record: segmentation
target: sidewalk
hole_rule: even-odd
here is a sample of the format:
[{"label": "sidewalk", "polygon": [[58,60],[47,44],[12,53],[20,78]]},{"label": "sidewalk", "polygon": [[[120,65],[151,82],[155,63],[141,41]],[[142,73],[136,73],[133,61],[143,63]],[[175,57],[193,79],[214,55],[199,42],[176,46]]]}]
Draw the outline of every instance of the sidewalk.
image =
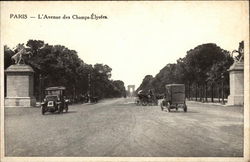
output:
[{"label": "sidewalk", "polygon": [[227,105],[227,103],[224,104],[220,103],[206,102],[202,102],[196,101],[188,100],[186,101],[187,105],[191,106],[195,106],[209,108],[215,108],[219,110],[235,111],[238,112],[243,113],[244,111],[244,105]]},{"label": "sidewalk", "polygon": [[197,98],[197,102],[194,98],[190,100],[188,98],[187,101],[191,102],[195,102],[205,104],[223,106],[235,106],[233,105],[227,105],[227,98],[224,99],[224,103],[222,103],[222,99],[220,97],[220,103],[218,98],[216,98],[212,99],[215,101],[213,102],[212,103],[211,98],[207,98],[207,101],[204,100],[200,101],[200,98]]}]

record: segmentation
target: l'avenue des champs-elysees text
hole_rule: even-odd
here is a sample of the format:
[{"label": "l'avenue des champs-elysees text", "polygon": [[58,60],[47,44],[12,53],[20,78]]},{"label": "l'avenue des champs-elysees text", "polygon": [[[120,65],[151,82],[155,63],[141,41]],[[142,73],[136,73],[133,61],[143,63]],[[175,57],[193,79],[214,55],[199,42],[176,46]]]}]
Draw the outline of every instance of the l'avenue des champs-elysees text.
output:
[{"label": "l'avenue des champs-elysees text", "polygon": [[108,19],[108,16],[101,14],[97,14],[93,13],[89,15],[79,15],[75,14],[69,15],[57,15],[41,14],[34,15],[22,14],[17,14],[11,13],[9,18],[12,19],[38,19],[42,20],[45,19],[47,20],[52,19],[57,20],[61,19],[68,20],[72,19],[73,20],[99,20]]}]

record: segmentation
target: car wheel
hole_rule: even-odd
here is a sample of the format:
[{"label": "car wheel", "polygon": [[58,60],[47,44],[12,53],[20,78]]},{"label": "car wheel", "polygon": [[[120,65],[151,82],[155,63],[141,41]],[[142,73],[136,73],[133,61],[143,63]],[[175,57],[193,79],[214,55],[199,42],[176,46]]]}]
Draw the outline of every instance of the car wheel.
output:
[{"label": "car wheel", "polygon": [[184,112],[187,112],[187,107],[185,103],[184,108]]},{"label": "car wheel", "polygon": [[171,112],[171,107],[170,109],[171,106],[169,102],[168,101],[167,106],[168,112]]},{"label": "car wheel", "polygon": [[61,107],[59,105],[58,110],[58,114],[62,113],[61,112]]},{"label": "car wheel", "polygon": [[45,110],[42,106],[41,111],[43,116],[45,114]]}]

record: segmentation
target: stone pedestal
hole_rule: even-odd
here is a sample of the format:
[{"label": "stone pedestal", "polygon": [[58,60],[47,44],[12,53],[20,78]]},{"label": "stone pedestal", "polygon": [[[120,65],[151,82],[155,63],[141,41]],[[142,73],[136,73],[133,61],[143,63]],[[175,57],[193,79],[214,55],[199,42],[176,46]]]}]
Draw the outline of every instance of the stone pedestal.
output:
[{"label": "stone pedestal", "polygon": [[244,63],[242,62],[236,62],[229,68],[228,72],[229,70],[230,88],[230,95],[228,97],[228,105],[243,105],[244,103]]},{"label": "stone pedestal", "polygon": [[36,102],[36,100],[33,95],[34,91],[33,89],[34,83],[33,78],[34,72],[32,68],[28,65],[25,65],[22,64],[18,65],[12,65],[8,68],[5,70],[6,76],[6,85],[7,83],[6,90],[7,88],[5,102],[5,107],[30,107],[35,106]]}]

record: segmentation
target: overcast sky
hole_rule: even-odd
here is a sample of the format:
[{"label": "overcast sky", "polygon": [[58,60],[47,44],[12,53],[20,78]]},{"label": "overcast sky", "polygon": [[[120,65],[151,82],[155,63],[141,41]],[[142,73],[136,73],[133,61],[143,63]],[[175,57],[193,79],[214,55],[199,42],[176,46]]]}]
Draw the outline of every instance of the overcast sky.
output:
[{"label": "overcast sky", "polygon": [[[1,2],[1,44],[5,44],[12,48],[19,43],[26,43],[29,39],[42,40],[52,45],[60,44],[77,51],[80,58],[86,63],[90,64],[101,63],[109,65],[112,69],[112,79],[124,81],[126,86],[130,84],[135,84],[137,89],[145,75],[149,74],[155,76],[167,63],[175,63],[177,59],[186,55],[186,51],[204,43],[215,43],[222,48],[231,51],[238,48],[238,43],[242,40],[248,41],[248,9],[247,1],[196,2],[192,1],[187,2],[183,1],[175,2],[134,2],[129,2]],[[73,19],[71,15],[89,16],[93,13],[99,15],[107,16],[108,19],[93,20]],[[71,17],[69,20],[52,20],[38,19],[38,14],[46,14],[52,16],[63,16],[64,14]],[[9,14],[27,14],[28,19],[11,19]],[[37,18],[29,18],[33,16]]]}]

